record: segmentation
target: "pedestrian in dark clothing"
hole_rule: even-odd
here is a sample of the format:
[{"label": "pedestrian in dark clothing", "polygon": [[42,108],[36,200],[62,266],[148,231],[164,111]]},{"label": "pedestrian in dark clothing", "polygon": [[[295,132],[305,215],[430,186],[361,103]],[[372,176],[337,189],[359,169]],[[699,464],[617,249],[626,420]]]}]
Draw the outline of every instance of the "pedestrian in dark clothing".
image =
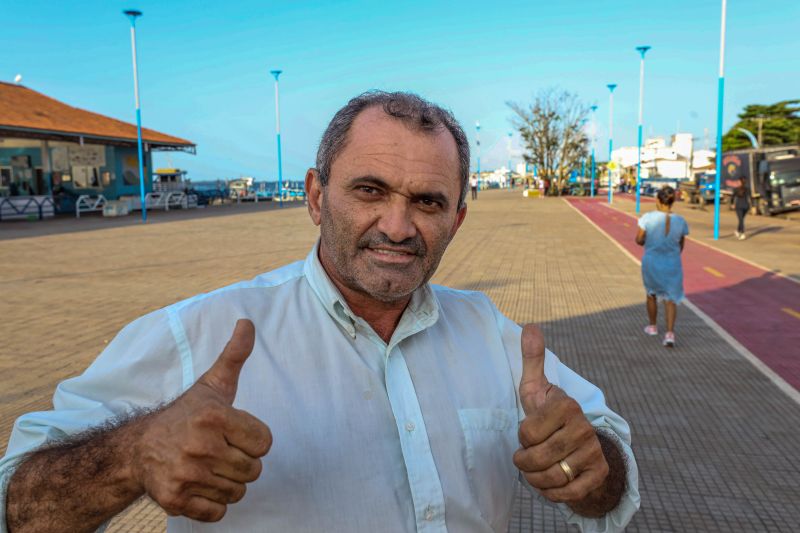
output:
[{"label": "pedestrian in dark clothing", "polygon": [[746,186],[745,178],[740,178],[740,185],[734,189],[733,195],[734,205],[738,220],[738,226],[735,235],[740,240],[744,240],[746,237],[745,232],[744,219],[751,206]]}]

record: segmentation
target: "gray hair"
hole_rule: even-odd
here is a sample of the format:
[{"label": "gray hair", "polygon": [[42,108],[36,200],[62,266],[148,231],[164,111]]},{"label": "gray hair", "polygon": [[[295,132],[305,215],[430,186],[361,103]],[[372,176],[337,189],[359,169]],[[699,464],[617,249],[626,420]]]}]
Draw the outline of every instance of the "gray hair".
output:
[{"label": "gray hair", "polygon": [[458,207],[464,207],[469,173],[470,156],[468,139],[462,128],[451,112],[412,93],[406,92],[387,92],[374,90],[363,93],[353,98],[335,114],[325,131],[320,142],[316,158],[316,166],[321,184],[327,186],[332,164],[346,145],[348,133],[356,117],[367,108],[381,106],[386,114],[402,121],[409,127],[419,131],[433,133],[445,127],[452,135],[456,143],[459,160],[459,175],[461,183],[460,197]]}]

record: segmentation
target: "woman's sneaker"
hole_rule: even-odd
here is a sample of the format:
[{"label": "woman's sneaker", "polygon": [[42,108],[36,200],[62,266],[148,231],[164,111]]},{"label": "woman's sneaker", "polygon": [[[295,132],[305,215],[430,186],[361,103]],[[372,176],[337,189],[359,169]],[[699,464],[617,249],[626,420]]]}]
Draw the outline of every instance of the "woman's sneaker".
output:
[{"label": "woman's sneaker", "polygon": [[663,344],[664,348],[665,347],[671,348],[675,346],[675,336],[673,332],[667,332],[664,337]]},{"label": "woman's sneaker", "polygon": [[644,328],[644,332],[648,335],[650,336],[654,336],[658,335],[658,330],[656,325],[649,325]]}]

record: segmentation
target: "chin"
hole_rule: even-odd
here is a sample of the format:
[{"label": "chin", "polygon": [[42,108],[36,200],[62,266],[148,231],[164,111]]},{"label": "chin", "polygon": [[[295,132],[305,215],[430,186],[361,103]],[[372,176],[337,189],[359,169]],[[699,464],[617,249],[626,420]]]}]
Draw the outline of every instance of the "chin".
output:
[{"label": "chin", "polygon": [[400,284],[394,283],[390,280],[382,280],[380,281],[362,285],[367,293],[376,300],[386,303],[392,303],[406,298],[414,292],[423,282],[411,285],[407,283]]}]

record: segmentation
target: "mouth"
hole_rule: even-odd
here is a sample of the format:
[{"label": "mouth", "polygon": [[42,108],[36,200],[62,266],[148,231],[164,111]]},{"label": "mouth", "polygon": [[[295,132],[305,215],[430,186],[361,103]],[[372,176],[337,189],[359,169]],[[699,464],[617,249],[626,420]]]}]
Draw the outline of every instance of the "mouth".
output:
[{"label": "mouth", "polygon": [[371,258],[379,262],[397,265],[400,264],[408,264],[415,260],[418,254],[406,250],[393,248],[377,247],[367,247],[365,250]]}]

